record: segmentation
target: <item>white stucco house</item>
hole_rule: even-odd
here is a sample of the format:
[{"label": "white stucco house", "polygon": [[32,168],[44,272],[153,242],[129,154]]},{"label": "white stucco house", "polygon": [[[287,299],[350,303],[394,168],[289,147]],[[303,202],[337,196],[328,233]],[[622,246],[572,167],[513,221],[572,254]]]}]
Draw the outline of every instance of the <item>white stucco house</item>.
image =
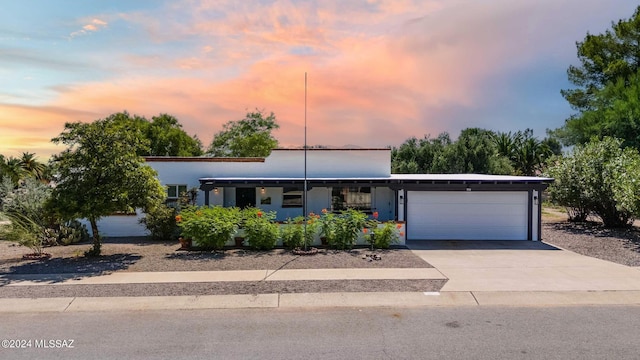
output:
[{"label": "white stucco house", "polygon": [[[549,178],[471,174],[391,174],[391,149],[309,149],[306,153],[307,211],[318,213],[323,209],[336,211],[346,208],[357,208],[371,213],[378,212],[380,220],[396,220],[404,223],[405,235],[402,240],[541,240],[541,192],[554,180]],[[303,214],[303,192],[305,180],[305,151],[301,149],[275,149],[267,158],[156,157],[147,157],[146,162],[158,172],[159,179],[167,188],[169,198],[176,198],[181,192],[194,188],[198,189],[197,203],[201,205],[243,206],[255,206],[267,211],[275,211],[280,221]],[[100,231],[107,236],[145,236],[146,230],[137,222],[143,214],[132,216],[109,216],[99,222]]]}]

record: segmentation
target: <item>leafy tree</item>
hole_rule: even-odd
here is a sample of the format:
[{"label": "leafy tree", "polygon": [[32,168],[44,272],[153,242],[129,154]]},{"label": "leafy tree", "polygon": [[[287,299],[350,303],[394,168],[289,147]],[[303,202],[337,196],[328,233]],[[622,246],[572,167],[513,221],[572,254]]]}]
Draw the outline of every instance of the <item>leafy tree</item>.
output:
[{"label": "leafy tree", "polygon": [[162,114],[153,117],[149,123],[146,130],[146,136],[150,141],[150,151],[148,155],[167,156],[203,156],[202,143],[195,134],[192,138],[182,128],[182,126],[175,117],[167,114]]},{"label": "leafy tree", "polygon": [[138,130],[125,131],[115,118],[113,116],[91,123],[67,123],[63,132],[51,140],[56,144],[61,143],[67,146],[66,150],[53,158],[58,175],[57,183],[52,195],[52,204],[60,215],[65,219],[85,218],[89,220],[93,236],[93,247],[86,255],[100,255],[101,242],[97,222],[100,218],[126,209],[141,208],[147,211],[163,202],[166,194],[156,177],[155,171],[144,163],[138,152],[148,146],[148,142]]},{"label": "leafy tree", "polygon": [[152,117],[151,121],[141,116],[131,115],[126,111],[109,115],[107,119],[112,120],[126,131],[130,131],[139,132],[148,142],[148,146],[141,147],[137,150],[137,154],[141,156],[200,156],[203,154],[201,141],[195,136],[191,137],[182,128],[182,126],[175,117],[167,114],[162,114]]},{"label": "leafy tree", "polygon": [[462,131],[457,140],[450,146],[446,148],[442,160],[433,167],[434,172],[449,173],[470,173],[493,174],[511,174],[512,168],[508,159],[498,154],[496,147],[492,139],[495,134],[491,131],[477,128],[469,128]]},{"label": "leafy tree", "polygon": [[269,155],[272,149],[278,147],[278,141],[271,135],[272,131],[279,128],[273,111],[267,116],[260,110],[247,113],[244,119],[236,121],[230,121],[223,125],[223,130],[214,135],[214,137],[206,153],[211,156],[230,157],[265,157]]},{"label": "leafy tree", "polygon": [[408,139],[397,148],[393,147],[391,152],[392,162],[392,173],[431,173],[434,163],[438,162],[444,151],[445,147],[450,146],[452,142],[447,132],[441,134],[436,138],[431,139],[428,135],[419,140],[414,137]]},{"label": "leafy tree", "polygon": [[594,138],[591,142],[576,147],[572,155],[562,158],[554,158],[547,172],[548,176],[554,177],[555,181],[549,189],[552,200],[570,209],[570,215],[575,220],[584,220],[591,211],[601,218],[606,227],[617,227],[630,225],[635,217],[640,214],[640,156],[637,150],[632,148],[621,149],[622,140],[606,137],[602,140]]},{"label": "leafy tree", "polygon": [[622,146],[632,146],[640,149],[640,118],[638,118],[638,72],[640,68],[640,7],[638,7],[630,19],[612,23],[612,29],[598,35],[588,34],[582,42],[577,42],[577,54],[581,65],[568,67],[568,78],[577,88],[561,90],[563,96],[578,113],[567,119],[564,126],[554,131],[553,135],[559,138],[567,145],[586,143],[593,137],[614,136],[625,140]]},{"label": "leafy tree", "polygon": [[512,169],[508,159],[498,154],[497,147],[493,140],[494,133],[487,130],[475,128],[464,129],[456,141],[452,142],[447,132],[440,134],[436,139],[430,139],[427,135],[422,139],[410,138],[398,148],[392,148],[392,172],[397,173],[471,173],[510,174]]}]

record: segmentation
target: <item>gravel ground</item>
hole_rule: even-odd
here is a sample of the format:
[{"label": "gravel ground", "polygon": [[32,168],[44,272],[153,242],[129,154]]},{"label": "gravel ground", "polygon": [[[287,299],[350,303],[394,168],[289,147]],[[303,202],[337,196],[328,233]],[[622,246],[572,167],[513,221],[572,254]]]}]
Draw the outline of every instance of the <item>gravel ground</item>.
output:
[{"label": "gravel ground", "polygon": [[[320,250],[319,254],[312,256],[298,256],[282,249],[265,252],[231,249],[221,252],[179,251],[179,244],[152,242],[143,238],[119,238],[104,240],[103,256],[98,259],[87,259],[81,255],[91,245],[83,244],[46,248],[45,251],[52,254],[52,258],[44,261],[22,260],[22,255],[29,253],[29,249],[4,241],[0,241],[0,274],[33,274],[77,273],[93,276],[115,271],[184,271],[327,268],[418,268],[433,267],[405,248],[372,251],[362,248],[346,251]],[[273,281],[217,283],[176,283],[142,284],[27,286],[12,287],[0,285],[0,297],[41,297],[191,295],[318,292],[439,291],[447,280],[334,280],[328,281]],[[579,224],[567,222],[565,213],[551,209],[544,209],[542,235],[545,243],[585,255],[629,266],[640,266],[640,230],[637,225],[629,229],[604,229],[597,221]],[[378,254],[383,260],[369,262],[362,258],[367,254]]]},{"label": "gravel ground", "polygon": [[606,229],[599,223],[592,222],[586,223],[572,223],[565,221],[555,222],[544,222],[542,232],[544,242],[580,254],[629,266],[640,266],[640,229],[635,226],[629,229]]},{"label": "gravel ground", "polygon": [[[82,254],[90,245],[84,244],[46,248],[46,252],[53,254],[50,260],[22,260],[22,255],[29,253],[29,249],[0,240],[0,274],[42,274],[73,273],[93,276],[116,271],[132,272],[157,271],[187,271],[292,269],[339,268],[426,268],[433,267],[405,248],[372,251],[366,248],[359,248],[348,251],[320,250],[318,254],[311,256],[299,256],[285,250],[259,251],[229,249],[222,252],[188,251],[179,250],[179,244],[154,242],[141,238],[105,239],[101,258],[95,259],[84,258]],[[439,291],[447,280],[332,280],[328,281],[266,281],[244,282],[179,283],[86,285],[16,286],[0,286],[0,298],[75,297],[203,295],[275,293],[323,292]],[[377,254],[382,260],[368,261],[362,258],[371,254]]]},{"label": "gravel ground", "polygon": [[[102,250],[103,257],[95,258],[85,258],[82,254],[90,246],[86,244],[45,248],[45,252],[53,254],[50,260],[22,260],[22,255],[29,253],[29,249],[4,241],[0,241],[0,273],[25,274],[70,273],[100,273],[116,271],[140,272],[149,271],[192,271],[294,269],[335,268],[425,268],[433,267],[405,248],[372,251],[367,248],[359,248],[348,251],[338,251],[322,249],[314,256],[300,256],[283,249],[275,249],[271,251],[258,251],[235,249],[229,249],[222,252],[200,251],[181,251],[179,244],[148,241],[143,238],[118,238],[104,240]],[[377,254],[382,260],[368,261],[362,258],[368,254]]]}]

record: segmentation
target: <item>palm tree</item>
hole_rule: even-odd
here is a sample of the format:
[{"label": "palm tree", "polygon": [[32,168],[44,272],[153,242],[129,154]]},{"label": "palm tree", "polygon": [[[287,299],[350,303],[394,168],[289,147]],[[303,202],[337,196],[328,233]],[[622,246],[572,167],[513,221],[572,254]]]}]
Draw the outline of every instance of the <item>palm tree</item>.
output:
[{"label": "palm tree", "polygon": [[20,164],[23,169],[28,176],[32,176],[39,180],[44,180],[47,171],[47,167],[45,164],[38,162],[35,158],[35,153],[23,152],[22,156],[20,159]]},{"label": "palm tree", "polygon": [[17,186],[24,177],[26,172],[21,165],[20,159],[12,157],[9,157],[5,162],[3,166],[3,175],[6,176]]}]

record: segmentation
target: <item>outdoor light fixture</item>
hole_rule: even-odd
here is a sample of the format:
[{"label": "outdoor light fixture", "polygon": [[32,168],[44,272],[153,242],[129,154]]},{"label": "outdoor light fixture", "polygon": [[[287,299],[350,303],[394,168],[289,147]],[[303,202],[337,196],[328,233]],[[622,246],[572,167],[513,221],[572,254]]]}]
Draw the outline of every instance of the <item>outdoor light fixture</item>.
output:
[{"label": "outdoor light fixture", "polygon": [[219,191],[218,187],[214,187],[213,191],[215,192],[213,193],[217,195],[219,192]]},{"label": "outdoor light fixture", "polygon": [[260,192],[262,193],[260,194],[265,194],[266,192],[266,191],[265,187],[261,187]]}]

